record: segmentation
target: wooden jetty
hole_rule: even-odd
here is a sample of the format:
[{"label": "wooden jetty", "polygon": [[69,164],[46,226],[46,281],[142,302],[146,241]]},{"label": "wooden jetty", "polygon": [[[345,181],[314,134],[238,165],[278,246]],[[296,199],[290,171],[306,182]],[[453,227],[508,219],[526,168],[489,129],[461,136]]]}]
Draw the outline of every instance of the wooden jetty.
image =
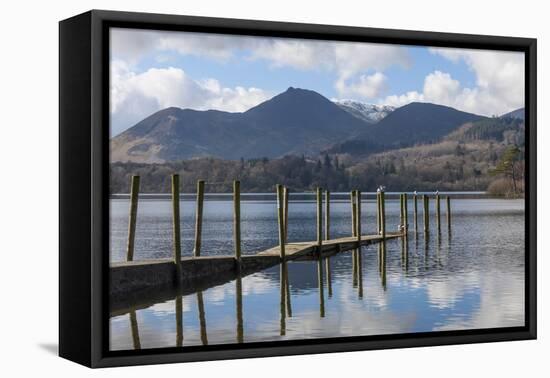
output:
[{"label": "wooden jetty", "polygon": [[[141,261],[134,261],[134,244],[138,196],[140,180],[138,176],[132,176],[127,251],[127,261],[110,264],[109,278],[110,313],[114,314],[145,306],[155,301],[166,299],[201,291],[279,264],[285,265],[287,261],[298,260],[315,260],[319,261],[344,251],[353,251],[354,272],[360,269],[359,247],[377,243],[385,245],[385,241],[397,238],[407,238],[408,230],[408,199],[406,194],[401,194],[400,223],[397,232],[389,232],[386,225],[385,194],[383,190],[379,190],[376,195],[377,207],[377,234],[371,235],[361,233],[361,192],[357,190],[351,191],[351,236],[330,239],[330,192],[325,192],[325,213],[323,218],[323,191],[320,187],[316,191],[316,223],[317,239],[312,241],[288,242],[288,215],[289,189],[281,185],[277,185],[277,212],[279,244],[268,249],[252,255],[242,255],[241,250],[241,236],[240,181],[235,181],[233,187],[233,208],[234,212],[233,223],[234,255],[201,256],[201,250],[204,190],[205,182],[201,180],[197,183],[197,196],[195,226],[195,239],[193,253],[191,257],[181,257],[179,175],[172,175],[173,247],[173,257],[168,259],[160,259]],[[424,232],[429,233],[429,215],[428,195],[423,195],[424,215]],[[448,229],[450,233],[450,199],[446,196]],[[439,194],[437,194],[437,216],[438,230],[440,225],[439,206]],[[414,198],[414,221],[416,234],[416,193]],[[329,260],[327,260],[327,276],[330,275]],[[323,236],[323,219],[325,224]]]}]

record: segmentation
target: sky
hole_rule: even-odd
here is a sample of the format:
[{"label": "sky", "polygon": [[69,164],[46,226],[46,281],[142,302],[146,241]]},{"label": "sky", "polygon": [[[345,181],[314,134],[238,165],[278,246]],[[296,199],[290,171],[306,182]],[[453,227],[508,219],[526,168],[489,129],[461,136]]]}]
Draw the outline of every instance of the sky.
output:
[{"label": "sky", "polygon": [[242,112],[292,87],[314,90],[332,100],[348,99],[373,104],[402,106],[415,101],[435,103],[486,116],[500,115],[524,106],[524,53],[514,52],[348,42],[212,34],[112,28],[110,32],[110,95],[111,135],[116,135],[157,111],[171,106],[201,110],[214,109],[233,112]]}]

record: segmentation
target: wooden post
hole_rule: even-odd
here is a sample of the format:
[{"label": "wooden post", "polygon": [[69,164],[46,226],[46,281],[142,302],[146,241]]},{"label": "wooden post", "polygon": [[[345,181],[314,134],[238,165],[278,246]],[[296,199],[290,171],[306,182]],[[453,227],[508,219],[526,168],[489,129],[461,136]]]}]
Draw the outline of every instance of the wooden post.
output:
[{"label": "wooden post", "polygon": [[234,246],[235,258],[239,264],[241,260],[241,242],[240,205],[240,181],[236,180],[233,183],[233,192],[234,214]]},{"label": "wooden post", "polygon": [[325,191],[325,240],[330,240],[330,193],[327,189],[327,191]]},{"label": "wooden post", "polygon": [[[351,206],[352,224],[352,236],[357,238],[357,223],[356,219],[357,213],[356,191],[352,190],[350,193]],[[352,269],[353,285],[355,288],[356,282],[356,268],[357,270],[356,261],[356,252],[355,248],[352,252]]]},{"label": "wooden post", "polygon": [[380,191],[380,196],[381,222],[381,227],[382,237],[385,241],[386,233],[386,225],[385,206],[385,195],[384,191]]},{"label": "wooden post", "polygon": [[356,202],[355,197],[356,199],[356,193],[353,189],[350,193],[351,206],[352,224],[352,236],[357,236],[356,229]]},{"label": "wooden post", "polygon": [[403,195],[401,192],[399,199],[400,197],[400,229],[402,229],[404,225],[404,208],[403,199]]},{"label": "wooden post", "polygon": [[172,174],[172,199],[173,221],[173,258],[176,265],[176,269],[178,270],[178,280],[180,277],[179,271],[181,267],[181,245],[180,222],[180,205],[179,182],[179,174]]},{"label": "wooden post", "polygon": [[447,220],[447,224],[449,231],[451,228],[451,211],[450,198],[448,195],[446,198],[446,210]]},{"label": "wooden post", "polygon": [[437,227],[439,233],[441,230],[440,210],[440,196],[438,192],[436,194],[436,215]]},{"label": "wooden post", "polygon": [[380,235],[381,229],[381,218],[380,199],[380,193],[381,192],[377,191],[376,196],[376,203],[377,207],[376,211],[377,221],[377,234]]},{"label": "wooden post", "polygon": [[202,179],[197,182],[196,207],[196,212],[195,233],[194,256],[196,257],[200,256],[201,245],[202,225],[203,211],[204,189],[205,183]]},{"label": "wooden post", "polygon": [[423,195],[423,214],[424,228],[424,232],[427,233],[429,232],[429,198],[427,195]]},{"label": "wooden post", "polygon": [[407,194],[405,193],[403,193],[403,203],[404,221],[404,230],[406,236],[408,232],[408,201]]},{"label": "wooden post", "polygon": [[323,237],[322,232],[322,225],[323,221],[322,210],[322,190],[321,188],[317,188],[317,196],[316,194],[317,200],[317,242],[319,255],[321,255],[322,241]]},{"label": "wooden post", "polygon": [[356,217],[356,230],[357,236],[358,246],[360,249],[361,235],[362,231],[361,214],[361,191],[357,190],[356,193],[356,203],[357,201],[356,207],[356,211],[357,213],[355,219]]},{"label": "wooden post", "polygon": [[289,191],[288,187],[285,186],[283,192],[284,202],[284,206],[283,210],[284,214],[284,237],[285,245],[288,241],[288,217],[289,197]]},{"label": "wooden post", "polygon": [[276,188],[277,192],[277,207],[278,221],[279,239],[280,253],[280,257],[284,262],[285,256],[285,239],[284,204],[284,190],[282,185],[277,184]]},{"label": "wooden post", "polygon": [[414,224],[414,230],[416,234],[418,231],[418,220],[417,216],[418,212],[417,201],[417,197],[416,190],[413,195],[413,200]]},{"label": "wooden post", "polygon": [[134,252],[135,234],[137,215],[138,202],[138,198],[140,182],[140,176],[133,175],[131,181],[130,207],[129,218],[128,234],[127,249],[127,261],[133,261]]}]

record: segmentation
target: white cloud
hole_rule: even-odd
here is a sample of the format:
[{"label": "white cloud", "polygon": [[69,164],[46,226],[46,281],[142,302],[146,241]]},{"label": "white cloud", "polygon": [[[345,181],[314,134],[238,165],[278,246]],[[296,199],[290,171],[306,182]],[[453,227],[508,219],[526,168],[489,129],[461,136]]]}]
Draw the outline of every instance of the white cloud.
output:
[{"label": "white cloud", "polygon": [[[337,77],[334,86],[340,96],[353,96],[365,98],[372,98],[381,95],[385,87],[386,78],[382,71],[392,66],[400,66],[407,69],[411,64],[410,56],[402,46],[366,43],[338,42],[282,39],[265,39],[255,47],[251,54],[251,59],[263,59],[271,62],[272,67],[291,67],[303,70],[323,70],[336,73]],[[367,73],[376,71],[369,75]]]},{"label": "white cloud", "polygon": [[424,102],[424,98],[423,94],[416,91],[410,91],[406,93],[401,95],[395,95],[387,96],[384,100],[380,101],[383,104],[398,107],[408,104],[412,102]]},{"label": "white cloud", "polygon": [[[230,60],[240,51],[247,60],[266,60],[272,68],[290,67],[301,70],[321,70],[335,73],[337,77],[334,85],[341,96],[352,93],[360,97],[371,98],[380,95],[382,71],[392,66],[409,67],[412,63],[406,47],[396,45],[350,42],[308,40],[298,39],[221,35],[217,34],[147,31],[127,29],[112,29],[111,34],[111,46],[112,58],[124,61],[131,66],[153,52],[157,54],[172,52],[182,55],[200,56],[220,61]],[[166,55],[160,55],[162,59],[166,59]],[[353,82],[348,86],[347,81]]]},{"label": "white cloud", "polygon": [[224,87],[216,79],[195,80],[187,75],[182,69],[170,67],[166,68],[152,68],[142,73],[134,73],[128,64],[122,61],[114,60],[111,64],[111,134],[115,135],[138,122],[147,116],[161,109],[173,106],[183,108],[191,108],[199,110],[214,109],[235,112],[244,111],[272,97],[270,93],[254,87],[249,88],[239,87],[232,88]]},{"label": "white cloud", "polygon": [[341,96],[357,96],[365,98],[372,98],[380,96],[385,91],[387,78],[382,72],[377,72],[371,75],[363,75],[359,76],[358,80],[348,83],[345,79],[341,78],[336,82],[335,86]]},{"label": "white cloud", "polygon": [[476,87],[465,87],[448,73],[435,71],[426,76],[422,93],[413,91],[403,95],[395,95],[389,96],[381,102],[398,106],[414,101],[420,101],[431,102],[454,107],[461,110],[489,116],[494,115],[499,115],[524,106],[524,53],[441,48],[430,48],[431,52],[442,56],[455,63],[463,61],[476,76]]}]

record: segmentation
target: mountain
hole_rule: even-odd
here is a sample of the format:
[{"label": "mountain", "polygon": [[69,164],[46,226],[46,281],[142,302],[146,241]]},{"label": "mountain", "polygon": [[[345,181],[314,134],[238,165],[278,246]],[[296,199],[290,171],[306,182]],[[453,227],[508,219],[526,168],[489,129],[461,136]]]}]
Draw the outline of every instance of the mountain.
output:
[{"label": "mountain", "polygon": [[362,131],[357,135],[331,147],[327,152],[332,153],[349,153],[355,155],[366,155],[382,151],[409,146],[419,143],[435,142],[468,122],[473,122],[486,118],[477,115],[460,111],[450,107],[428,103],[422,103],[414,102],[397,109],[377,123]]},{"label": "mountain", "polygon": [[160,162],[211,156],[226,159],[275,158],[290,154],[315,154],[331,145],[336,141],[344,140],[358,134],[365,127],[365,122],[355,117],[323,96],[313,91],[290,87],[284,92],[242,113],[232,113],[212,110],[200,111],[172,107],[156,112],[122,133],[111,139],[111,161]]},{"label": "mountain", "polygon": [[354,116],[370,124],[373,124],[378,122],[384,118],[396,109],[395,107],[386,105],[379,105],[364,103],[352,100],[337,100],[333,102],[340,107]]},{"label": "mountain", "polygon": [[521,109],[518,109],[500,116],[500,118],[512,118],[516,119],[525,120],[525,109],[523,108],[519,108]]}]

